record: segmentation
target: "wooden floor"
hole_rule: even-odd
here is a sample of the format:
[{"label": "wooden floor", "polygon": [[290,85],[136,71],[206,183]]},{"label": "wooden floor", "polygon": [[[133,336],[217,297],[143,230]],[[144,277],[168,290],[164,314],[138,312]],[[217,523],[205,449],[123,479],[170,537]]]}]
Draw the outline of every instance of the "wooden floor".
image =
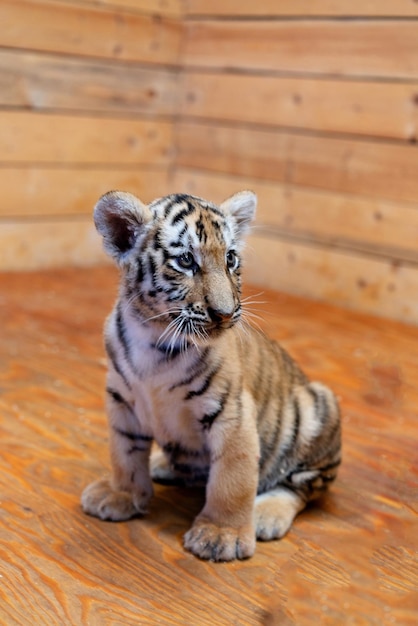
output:
[{"label": "wooden floor", "polygon": [[259,543],[253,559],[224,565],[202,562],[182,550],[182,537],[202,503],[201,492],[158,486],[149,517],[115,525],[84,516],[78,500],[84,485],[108,469],[107,434],[102,392],[105,370],[100,328],[116,293],[116,274],[111,268],[0,276],[0,420],[1,442],[0,475],[0,625],[175,625],[210,626],[281,625],[416,625],[418,621],[418,486],[418,329],[268,292],[260,296],[264,327],[285,345],[311,376],[330,384],[342,400],[344,435],[344,460],[339,477],[328,497],[299,516],[290,533],[281,542]]}]

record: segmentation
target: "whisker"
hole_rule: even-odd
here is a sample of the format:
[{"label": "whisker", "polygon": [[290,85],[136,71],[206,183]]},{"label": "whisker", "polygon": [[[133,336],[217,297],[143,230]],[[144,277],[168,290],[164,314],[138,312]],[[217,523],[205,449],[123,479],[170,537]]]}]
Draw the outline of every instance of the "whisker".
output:
[{"label": "whisker", "polygon": [[255,294],[251,294],[243,298],[241,298],[241,302],[244,303],[251,299],[252,298],[256,298],[259,296],[265,295],[264,294],[265,292],[263,291],[261,291]]},{"label": "whisker", "polygon": [[[179,314],[182,312],[182,308],[179,306],[174,306],[168,308],[164,311],[140,320],[140,324],[145,324],[150,321],[172,314]],[[127,299],[123,301],[124,309],[124,313],[130,308],[132,304],[138,298],[137,294],[134,294]]]},{"label": "whisker", "polygon": [[180,319],[176,325],[175,325],[171,339],[172,344],[174,350],[174,346],[178,338],[181,334],[183,330],[184,324],[184,320]]},{"label": "whisker", "polygon": [[155,315],[149,317],[143,320],[142,323],[146,323],[155,319],[162,317],[162,316],[166,316],[170,314],[177,314],[181,313],[182,309],[180,308],[170,308],[165,311]]},{"label": "whisker", "polygon": [[[173,331],[174,333],[176,329],[179,324],[179,318],[174,318],[163,331],[160,335],[156,343],[156,346],[159,347],[163,343],[165,338],[171,334]],[[170,340],[171,342],[171,337]]]},{"label": "whisker", "polygon": [[243,310],[242,312],[242,316],[244,316],[248,317],[252,319],[257,319],[261,321],[264,321],[264,318],[253,311],[251,310]]},{"label": "whisker", "polygon": [[188,327],[190,340],[191,340],[194,346],[198,351],[200,348],[196,340],[195,335],[199,333],[198,332],[194,323],[192,320],[189,320]]},{"label": "whisker", "polygon": [[242,348],[244,345],[244,339],[248,338],[249,337],[249,333],[248,329],[242,319],[241,319],[236,323],[237,334]]},{"label": "whisker", "polygon": [[123,301],[123,312],[126,313],[129,308],[133,302],[134,302],[137,297],[136,293],[135,295],[134,293],[131,297],[126,300]]},{"label": "whisker", "polygon": [[251,321],[253,322],[251,324],[246,317],[250,317],[249,313],[244,311],[241,318],[241,322],[248,327],[247,332],[249,332],[248,329],[252,329],[256,332],[261,335],[265,334],[259,324],[255,321]]}]

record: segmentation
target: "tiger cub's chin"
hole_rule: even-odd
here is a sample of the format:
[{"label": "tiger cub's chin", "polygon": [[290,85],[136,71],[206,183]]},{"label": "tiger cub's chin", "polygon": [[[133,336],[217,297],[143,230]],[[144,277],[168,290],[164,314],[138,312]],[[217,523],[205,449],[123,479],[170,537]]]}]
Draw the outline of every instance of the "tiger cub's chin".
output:
[{"label": "tiger cub's chin", "polygon": [[104,195],[95,206],[94,220],[107,252],[121,269],[120,295],[105,325],[105,342],[108,359],[107,410],[110,428],[111,475],[88,485],[81,498],[84,511],[101,519],[122,520],[145,514],[153,491],[153,480],[167,484],[206,485],[206,503],[184,538],[184,547],[200,558],[221,561],[248,558],[255,552],[255,541],[282,538],[307,501],[320,495],[336,477],[340,456],[340,417],[335,395],[322,384],[310,381],[286,352],[260,331],[254,331],[241,314],[241,257],[244,237],[255,212],[256,197],[250,190],[237,193],[219,206],[197,197],[181,194],[166,196],[146,205],[129,193],[112,191]]}]

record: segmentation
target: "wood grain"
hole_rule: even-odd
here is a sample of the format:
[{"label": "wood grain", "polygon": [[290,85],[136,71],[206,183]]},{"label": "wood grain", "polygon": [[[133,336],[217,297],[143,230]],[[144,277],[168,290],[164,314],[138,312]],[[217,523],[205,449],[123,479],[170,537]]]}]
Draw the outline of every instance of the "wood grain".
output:
[{"label": "wood grain", "polygon": [[84,267],[106,262],[106,258],[102,248],[102,243],[89,216],[88,218],[79,217],[62,219],[58,221],[53,219],[8,223],[0,223],[0,271],[16,271],[29,268],[33,270],[54,267],[80,266]]},{"label": "wood grain", "polygon": [[48,0],[3,0],[0,4],[0,20],[2,27],[0,38],[0,46],[32,50],[133,61],[166,64],[176,64],[178,60],[181,32],[181,26],[178,20],[157,16],[143,15],[130,12],[124,13],[118,10],[96,5]]},{"label": "wood grain", "polygon": [[2,191],[2,201],[0,205],[0,217],[10,222],[22,218],[43,218],[47,216],[91,215],[93,207],[102,194],[112,189],[119,189],[129,191],[140,197],[145,202],[149,202],[156,198],[169,192],[166,167],[142,167],[138,169],[135,165],[130,169],[120,169],[116,166],[111,169],[92,167],[87,169],[71,166],[65,168],[30,166],[0,167],[0,187]]},{"label": "wood grain", "polygon": [[197,0],[186,0],[186,14],[196,16],[221,16],[240,17],[244,16],[259,17],[276,17],[299,16],[305,17],[322,16],[351,16],[356,17],[360,16],[411,17],[418,17],[418,8],[413,0],[314,0],[279,0],[263,0],[263,2],[256,2],[250,0]]},{"label": "wood grain", "polygon": [[171,148],[172,136],[172,126],[169,122],[145,120],[107,118],[96,116],[74,116],[63,114],[45,114],[20,111],[4,111],[0,117],[0,149],[4,163],[84,163],[113,165],[120,164],[145,164],[160,165],[168,162]]},{"label": "wood grain", "polygon": [[10,50],[0,50],[0,106],[15,107],[37,110],[51,109],[129,115],[134,114],[173,115],[176,111],[177,76],[172,72],[157,67],[147,68],[117,62],[92,61],[88,59],[66,58],[56,55],[44,54]]},{"label": "wood grain", "polygon": [[[418,83],[349,81],[315,78],[272,76],[263,75],[189,71],[184,73],[180,94],[182,115],[216,120],[220,123],[231,122],[242,124],[256,124],[306,129],[329,133],[345,133],[377,137],[410,140],[417,136],[418,124]],[[245,102],[245,106],[236,106],[236,102]]]},{"label": "wood grain", "polygon": [[285,292],[340,305],[345,307],[410,323],[418,324],[418,264],[408,265],[390,260],[337,249],[321,245],[314,245],[299,241],[293,241],[278,235],[274,238],[268,230],[262,231],[255,228],[253,235],[249,238],[246,263],[248,279],[261,287],[273,288]]},{"label": "wood grain", "polygon": [[416,145],[401,145],[363,140],[345,139],[326,136],[312,136],[271,129],[259,129],[188,122],[181,122],[177,128],[178,155],[177,160],[178,165],[243,176],[323,189],[338,192],[351,193],[395,201],[416,202],[418,195],[418,150]]},{"label": "wood grain", "polygon": [[264,181],[257,179],[213,173],[191,169],[178,168],[171,184],[171,189],[184,191],[219,203],[237,191],[248,188],[255,192],[259,198],[255,226],[260,226],[272,236],[276,235],[303,241],[346,249],[382,257],[386,260],[403,261],[418,263],[417,235],[418,231],[418,204],[410,204],[393,203],[383,200],[353,195],[340,194],[306,187]]},{"label": "wood grain", "polygon": [[190,20],[186,22],[184,57],[184,65],[193,67],[309,73],[359,77],[389,77],[418,79],[418,24],[413,20],[394,22],[389,20],[360,22],[355,20],[342,21],[328,20],[277,21],[267,20],[243,21],[239,20]]},{"label": "wood grain", "polygon": [[183,0],[74,0],[80,3],[87,4],[93,4],[101,6],[107,6],[110,8],[115,8],[121,11],[127,10],[131,11],[149,13],[155,15],[159,15],[175,17],[180,17],[183,13]]},{"label": "wood grain", "polygon": [[182,549],[181,538],[202,503],[201,492],[158,487],[149,517],[120,524],[105,523],[82,515],[78,497],[84,485],[108,467],[107,437],[103,406],[104,369],[101,326],[116,293],[116,272],[107,267],[102,269],[0,275],[1,368],[0,427],[3,446],[0,461],[1,518],[0,527],[1,588],[0,621],[9,626],[43,623],[60,626],[79,624],[172,626],[182,624],[231,626],[345,624],[348,616],[352,624],[416,626],[417,519],[417,421],[418,329],[267,291],[262,295],[262,325],[286,346],[310,375],[331,384],[343,402],[344,459],[339,478],[329,495],[301,515],[288,535],[279,542],[259,543],[254,557],[248,561],[223,565],[201,562]]}]

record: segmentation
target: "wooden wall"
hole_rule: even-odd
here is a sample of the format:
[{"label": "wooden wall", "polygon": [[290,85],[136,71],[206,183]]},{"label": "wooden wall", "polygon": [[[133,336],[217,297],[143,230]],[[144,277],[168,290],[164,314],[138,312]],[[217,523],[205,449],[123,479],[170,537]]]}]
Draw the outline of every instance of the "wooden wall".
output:
[{"label": "wooden wall", "polygon": [[3,201],[0,206],[0,268],[13,268],[73,262],[88,264],[103,258],[91,225],[91,208],[102,191],[115,187],[133,190],[147,200],[172,190],[193,192],[217,201],[240,188],[252,188],[259,194],[258,220],[248,247],[247,276],[252,282],[415,323],[418,317],[418,3],[413,0],[193,0],[1,0],[0,7],[0,173]]},{"label": "wooden wall", "polygon": [[0,205],[0,269],[17,269],[72,264],[87,264],[103,260],[100,243],[91,221],[92,208],[100,194],[112,188],[132,189],[148,200],[167,190],[167,171],[173,157],[173,122],[176,106],[179,55],[181,39],[180,2],[175,0],[0,0],[0,186],[2,199]]}]

